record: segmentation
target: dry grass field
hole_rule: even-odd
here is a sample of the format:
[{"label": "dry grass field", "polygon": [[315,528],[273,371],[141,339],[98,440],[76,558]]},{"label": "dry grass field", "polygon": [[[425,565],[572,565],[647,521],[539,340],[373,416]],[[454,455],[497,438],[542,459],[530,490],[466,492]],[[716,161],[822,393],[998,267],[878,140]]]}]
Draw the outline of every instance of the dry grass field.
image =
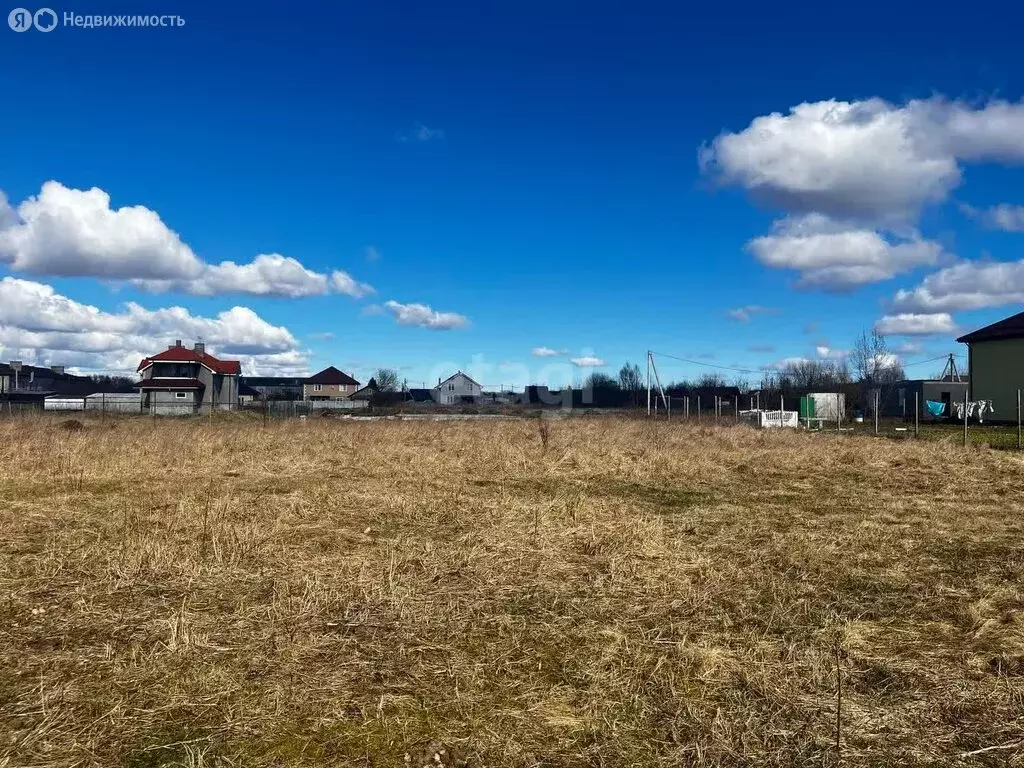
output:
[{"label": "dry grass field", "polygon": [[545,447],[538,421],[423,423],[188,421],[96,421],[70,432],[56,419],[0,420],[0,766],[400,766],[411,764],[494,766],[824,766],[1024,765],[1024,459],[1015,454],[940,442],[914,442],[595,419],[552,422]]}]

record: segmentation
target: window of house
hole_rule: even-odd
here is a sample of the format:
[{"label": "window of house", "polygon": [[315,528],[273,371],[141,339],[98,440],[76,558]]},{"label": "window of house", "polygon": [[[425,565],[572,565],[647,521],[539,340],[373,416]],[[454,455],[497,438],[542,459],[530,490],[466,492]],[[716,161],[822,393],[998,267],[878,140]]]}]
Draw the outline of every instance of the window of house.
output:
[{"label": "window of house", "polygon": [[187,393],[183,392],[176,392],[174,396],[178,399],[184,399],[187,397]]},{"label": "window of house", "polygon": [[313,391],[318,392],[322,391],[322,385],[320,384],[314,384],[313,387]]}]

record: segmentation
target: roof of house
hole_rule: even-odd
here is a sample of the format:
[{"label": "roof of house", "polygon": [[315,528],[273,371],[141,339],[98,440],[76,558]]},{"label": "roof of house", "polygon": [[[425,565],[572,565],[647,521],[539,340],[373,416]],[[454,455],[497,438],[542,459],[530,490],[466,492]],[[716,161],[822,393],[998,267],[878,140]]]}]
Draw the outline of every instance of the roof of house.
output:
[{"label": "roof of house", "polygon": [[409,388],[408,393],[409,399],[415,402],[425,402],[434,400],[436,396],[434,389],[414,388]]},{"label": "roof of house", "polygon": [[261,397],[261,392],[243,381],[239,384],[238,391],[239,397],[245,396],[250,397]]},{"label": "roof of house", "polygon": [[439,383],[436,387],[441,387],[442,385],[447,383],[453,379],[461,375],[463,377],[473,384],[479,387],[482,386],[460,370],[451,376]]},{"label": "roof of house", "polygon": [[970,343],[993,340],[1017,338],[1024,338],[1024,312],[1021,312],[960,337],[956,340],[961,343]]},{"label": "roof of house", "polygon": [[160,378],[156,379],[144,379],[134,385],[138,389],[165,389],[169,390],[192,389],[203,389],[205,385],[197,379],[191,378]]},{"label": "roof of house", "polygon": [[[44,376],[51,379],[74,381],[89,381],[89,377],[75,374],[71,374],[63,371],[59,372],[53,370],[53,368],[23,364],[19,372],[19,376],[28,379],[31,375]],[[14,370],[8,363],[0,363],[0,375],[14,375]]]},{"label": "roof of house", "polygon": [[333,366],[329,367],[306,379],[304,383],[309,384],[334,385],[353,385],[357,386],[361,383]]},{"label": "roof of house", "polygon": [[205,352],[198,352],[183,346],[175,346],[146,358],[141,361],[137,370],[141,371],[156,362],[174,362],[197,363],[203,365],[215,373],[227,375],[239,375],[241,371],[240,361],[234,360],[220,360]]},{"label": "roof of house", "polygon": [[360,388],[350,395],[350,399],[357,400],[371,400],[379,391],[375,378],[371,377],[371,378],[368,384]]}]

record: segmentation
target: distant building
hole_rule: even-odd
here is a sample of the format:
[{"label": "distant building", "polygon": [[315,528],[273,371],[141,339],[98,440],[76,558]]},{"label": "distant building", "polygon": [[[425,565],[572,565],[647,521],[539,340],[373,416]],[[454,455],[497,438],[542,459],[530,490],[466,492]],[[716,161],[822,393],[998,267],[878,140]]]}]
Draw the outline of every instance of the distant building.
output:
[{"label": "distant building", "polygon": [[350,395],[350,399],[357,401],[363,400],[368,402],[373,400],[375,396],[379,395],[380,391],[375,378],[371,377],[368,384],[357,390]]},{"label": "distant building", "polygon": [[926,401],[941,402],[945,404],[943,416],[948,417],[953,415],[952,403],[963,402],[965,395],[969,393],[969,383],[967,377],[962,377],[963,381],[939,380],[907,380],[898,382],[895,399],[891,398],[879,409],[882,416],[902,416],[913,417],[915,401],[916,400],[920,417],[927,418],[931,416]]},{"label": "distant building", "polygon": [[333,366],[331,366],[304,380],[302,390],[302,399],[315,401],[320,400],[346,400],[359,389],[361,383]]},{"label": "distant building", "polygon": [[258,390],[247,384],[245,379],[241,379],[239,385],[238,401],[242,406],[263,399],[262,395]]},{"label": "distant building", "polygon": [[83,397],[95,391],[96,385],[90,377],[66,373],[64,366],[59,365],[44,367],[24,364],[12,360],[10,364],[0,364],[0,393],[13,399],[40,399],[53,395],[62,395]]},{"label": "distant building", "polygon": [[207,353],[203,343],[196,343],[192,350],[186,347],[178,340],[164,351],[142,360],[138,369],[142,379],[135,385],[142,393],[141,409],[147,412],[168,415],[183,415],[205,409],[231,409],[237,407],[241,364],[234,360],[221,360]]},{"label": "distant building", "polygon": [[243,376],[240,381],[240,387],[245,386],[255,392],[254,399],[273,400],[297,400],[302,399],[303,384],[307,380],[303,377]]},{"label": "distant building", "polygon": [[993,409],[990,418],[994,421],[1015,421],[1017,417],[1017,391],[1024,388],[1024,311],[960,337],[957,341],[968,345],[968,370],[969,374],[968,399],[972,401],[987,400],[992,401]]},{"label": "distant building", "polygon": [[433,389],[436,394],[435,401],[442,404],[452,404],[474,400],[482,395],[481,385],[459,370],[458,372],[443,381],[439,380],[438,385]]},{"label": "distant building", "polygon": [[407,401],[414,403],[426,403],[435,402],[438,394],[438,390],[423,388],[411,388],[406,391]]}]

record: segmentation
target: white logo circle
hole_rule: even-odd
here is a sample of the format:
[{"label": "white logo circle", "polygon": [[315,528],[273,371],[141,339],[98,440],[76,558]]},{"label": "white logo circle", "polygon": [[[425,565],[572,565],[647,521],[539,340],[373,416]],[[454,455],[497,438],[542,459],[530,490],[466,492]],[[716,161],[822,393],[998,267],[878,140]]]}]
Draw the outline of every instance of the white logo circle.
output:
[{"label": "white logo circle", "polygon": [[35,26],[40,32],[49,32],[56,28],[57,24],[57,17],[55,12],[49,8],[40,8],[35,14],[33,18]]},{"label": "white logo circle", "polygon": [[10,28],[17,32],[25,32],[32,28],[33,24],[33,15],[31,11],[23,8],[15,8],[8,14],[8,23]]}]

